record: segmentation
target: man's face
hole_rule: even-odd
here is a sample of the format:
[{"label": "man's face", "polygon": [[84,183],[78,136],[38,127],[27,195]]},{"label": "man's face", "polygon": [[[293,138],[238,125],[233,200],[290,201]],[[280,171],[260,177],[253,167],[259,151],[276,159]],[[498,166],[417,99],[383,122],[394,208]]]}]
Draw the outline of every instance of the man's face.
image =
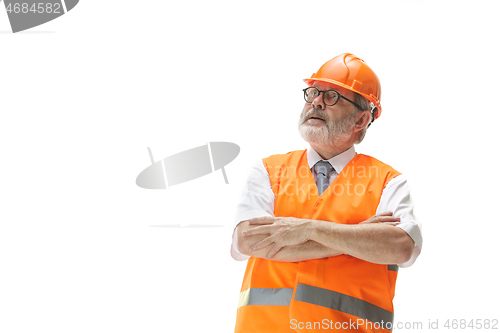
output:
[{"label": "man's face", "polygon": [[[336,104],[332,106],[326,106],[323,101],[323,93],[321,93],[310,103],[306,103],[299,119],[299,131],[304,140],[308,142],[323,146],[330,146],[333,144],[338,144],[342,141],[347,141],[353,133],[356,112],[353,112],[356,107],[344,99],[340,98]],[[335,90],[345,97],[351,100],[355,98],[354,93],[348,90],[328,83],[316,81],[311,85],[322,91],[331,90]]]}]

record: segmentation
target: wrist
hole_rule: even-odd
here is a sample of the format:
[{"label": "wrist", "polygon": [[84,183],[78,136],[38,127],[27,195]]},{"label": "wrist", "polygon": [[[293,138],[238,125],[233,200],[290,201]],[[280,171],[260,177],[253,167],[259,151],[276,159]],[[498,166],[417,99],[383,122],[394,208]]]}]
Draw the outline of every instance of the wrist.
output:
[{"label": "wrist", "polygon": [[334,230],[336,223],[325,221],[314,221],[316,222],[311,232],[311,240],[313,240],[319,243],[324,243],[324,239],[329,237],[334,231]]},{"label": "wrist", "polygon": [[316,220],[312,220],[308,219],[305,223],[306,223],[306,226],[305,233],[308,240],[316,241],[316,240],[318,236],[318,228],[320,228],[320,225],[322,221]]}]

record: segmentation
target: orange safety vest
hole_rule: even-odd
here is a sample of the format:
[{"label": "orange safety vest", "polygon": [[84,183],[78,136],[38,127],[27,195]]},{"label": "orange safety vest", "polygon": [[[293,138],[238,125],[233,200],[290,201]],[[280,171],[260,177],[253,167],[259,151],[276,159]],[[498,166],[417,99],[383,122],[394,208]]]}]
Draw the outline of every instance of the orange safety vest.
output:
[{"label": "orange safety vest", "polygon": [[[240,295],[235,331],[237,333],[323,332],[327,330],[339,330],[345,332],[388,332],[392,330],[393,314],[393,301],[398,266],[375,264],[346,255],[296,262],[279,262],[253,257],[249,257]],[[356,154],[320,197],[308,164],[306,150],[268,157],[263,161],[269,175],[275,198],[274,215],[278,217],[293,217],[336,222],[346,224],[357,224],[375,215],[383,189],[390,180],[400,174],[389,166],[369,156]]]}]

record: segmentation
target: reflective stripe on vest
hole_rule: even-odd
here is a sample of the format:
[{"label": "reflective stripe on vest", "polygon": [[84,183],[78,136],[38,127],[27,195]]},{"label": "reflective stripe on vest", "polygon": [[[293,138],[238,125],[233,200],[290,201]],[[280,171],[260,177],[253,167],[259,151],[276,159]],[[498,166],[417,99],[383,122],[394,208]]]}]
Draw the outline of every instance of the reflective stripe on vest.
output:
[{"label": "reflective stripe on vest", "polygon": [[266,305],[289,306],[290,304],[293,293],[293,288],[250,288],[241,292],[238,305],[238,308],[248,305]]},{"label": "reflective stripe on vest", "polygon": [[388,269],[389,271],[393,271],[398,272],[399,270],[399,266],[395,264],[393,265],[388,265]]},{"label": "reflective stripe on vest", "polygon": [[[293,288],[250,288],[240,293],[239,300],[237,308],[248,305],[290,305],[291,300],[293,293]],[[400,266],[396,265],[387,265],[389,271],[393,271],[398,272]],[[296,298],[294,299],[302,301],[303,300]],[[343,294],[337,293],[341,296]],[[316,304],[316,303],[309,302],[309,303]],[[345,311],[341,312],[349,313]],[[343,295],[349,297],[351,296]]]},{"label": "reflective stripe on vest", "polygon": [[394,313],[386,310],[364,300],[330,290],[298,283],[294,300],[308,303],[325,307],[371,321],[375,323],[384,323],[393,322]]}]

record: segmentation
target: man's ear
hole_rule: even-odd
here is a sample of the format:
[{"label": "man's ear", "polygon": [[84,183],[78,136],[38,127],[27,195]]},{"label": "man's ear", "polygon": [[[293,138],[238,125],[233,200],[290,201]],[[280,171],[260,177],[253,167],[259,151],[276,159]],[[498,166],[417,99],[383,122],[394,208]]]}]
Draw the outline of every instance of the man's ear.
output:
[{"label": "man's ear", "polygon": [[359,112],[356,116],[355,126],[354,127],[354,131],[357,132],[362,130],[370,123],[371,119],[371,115],[370,111],[362,111],[364,112]]}]

